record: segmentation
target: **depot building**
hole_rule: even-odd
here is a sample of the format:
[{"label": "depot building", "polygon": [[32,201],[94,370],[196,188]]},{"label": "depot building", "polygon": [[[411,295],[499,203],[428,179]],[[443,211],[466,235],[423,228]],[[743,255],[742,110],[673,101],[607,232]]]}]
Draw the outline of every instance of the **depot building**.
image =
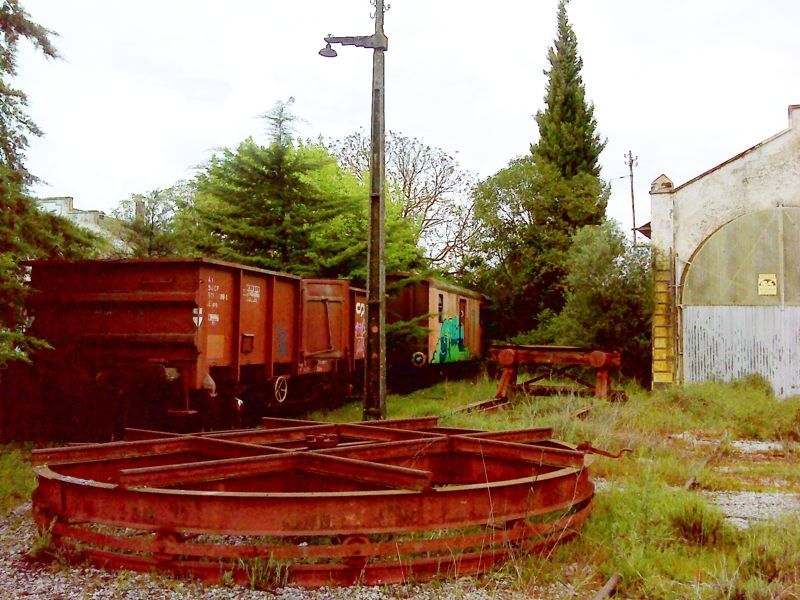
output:
[{"label": "depot building", "polygon": [[727,381],[755,373],[767,378],[779,398],[800,394],[800,105],[791,105],[788,111],[788,128],[677,187],[663,174],[651,185],[651,234],[655,255],[655,309],[653,321],[653,386],[713,380]]}]

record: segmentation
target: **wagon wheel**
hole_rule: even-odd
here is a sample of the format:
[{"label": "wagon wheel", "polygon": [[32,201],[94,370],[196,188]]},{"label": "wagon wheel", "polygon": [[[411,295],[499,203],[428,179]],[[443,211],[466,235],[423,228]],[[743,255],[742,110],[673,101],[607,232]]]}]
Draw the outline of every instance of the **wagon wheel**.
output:
[{"label": "wagon wheel", "polygon": [[363,570],[369,559],[369,556],[362,553],[364,551],[359,547],[367,545],[371,542],[366,536],[358,534],[354,535],[349,535],[342,540],[342,545],[349,546],[357,546],[353,553],[344,557],[344,562],[352,569]]},{"label": "wagon wheel", "polygon": [[278,376],[274,381],[273,388],[273,392],[275,401],[281,404],[287,399],[289,390],[288,378],[284,376]]}]

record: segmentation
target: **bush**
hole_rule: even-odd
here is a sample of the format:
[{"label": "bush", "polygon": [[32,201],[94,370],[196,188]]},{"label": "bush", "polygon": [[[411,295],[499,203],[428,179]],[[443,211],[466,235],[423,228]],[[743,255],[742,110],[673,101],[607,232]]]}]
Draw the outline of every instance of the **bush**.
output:
[{"label": "bush", "polygon": [[645,246],[634,248],[629,244],[615,222],[608,221],[602,225],[583,227],[574,237],[567,256],[567,285],[566,304],[559,314],[546,319],[538,329],[514,338],[516,343],[554,343],[564,345],[590,346],[622,352],[622,373],[636,379],[645,387],[649,386],[651,374],[651,321],[653,297],[650,248]]}]

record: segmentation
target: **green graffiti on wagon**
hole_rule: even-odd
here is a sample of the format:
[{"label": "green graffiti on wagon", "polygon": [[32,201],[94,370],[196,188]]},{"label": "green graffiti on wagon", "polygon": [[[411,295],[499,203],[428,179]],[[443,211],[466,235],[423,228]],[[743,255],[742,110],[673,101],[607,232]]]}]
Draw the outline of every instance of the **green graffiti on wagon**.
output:
[{"label": "green graffiti on wagon", "polygon": [[471,357],[471,353],[466,345],[464,335],[464,329],[458,317],[443,320],[441,326],[439,339],[437,342],[431,360],[431,364],[441,364],[469,360]]}]

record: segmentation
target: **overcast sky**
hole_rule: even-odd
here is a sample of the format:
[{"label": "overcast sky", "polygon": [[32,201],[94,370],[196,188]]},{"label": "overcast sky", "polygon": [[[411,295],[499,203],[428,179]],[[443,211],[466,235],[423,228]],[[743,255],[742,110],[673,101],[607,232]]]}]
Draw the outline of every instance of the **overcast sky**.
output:
[{"label": "overcast sky", "polygon": [[[323,35],[368,35],[374,31],[369,0],[21,0],[34,20],[59,34],[54,40],[63,60],[49,62],[26,45],[20,53],[18,83],[30,96],[30,114],[47,135],[31,142],[27,163],[29,170],[47,182],[34,190],[38,196],[74,196],[76,208],[110,210],[124,197],[168,186],[192,175],[216,148],[235,145],[249,135],[264,141],[264,122],[257,116],[292,95],[295,113],[303,119],[300,136],[336,138],[369,126],[372,51],[340,46],[338,59],[319,57]],[[600,134],[609,140],[602,157],[603,177],[613,183],[609,214],[630,228],[630,193],[623,156],[629,149],[640,158],[635,170],[637,225],[649,219],[649,184],[663,172],[678,185],[787,127],[787,105],[799,102],[800,2],[786,0],[572,0],[568,14],[578,38],[587,95],[593,101]],[[464,168],[485,179],[527,151],[538,135],[533,115],[544,106],[546,55],[556,33],[556,0],[393,0],[384,20],[390,46],[386,56],[386,127],[455,153]]]}]

